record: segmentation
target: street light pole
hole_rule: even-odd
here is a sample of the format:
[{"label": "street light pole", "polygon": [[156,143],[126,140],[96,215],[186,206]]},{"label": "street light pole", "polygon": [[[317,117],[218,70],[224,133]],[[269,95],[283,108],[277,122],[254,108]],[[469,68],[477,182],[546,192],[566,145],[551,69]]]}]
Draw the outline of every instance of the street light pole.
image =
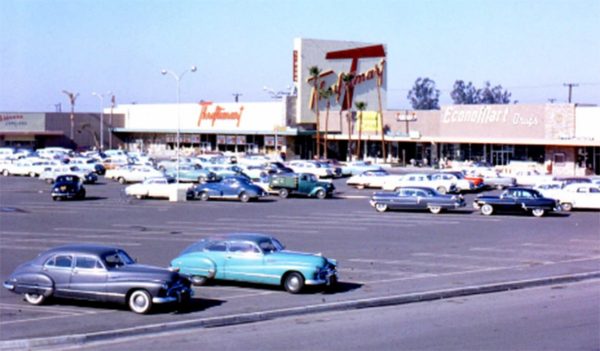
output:
[{"label": "street light pole", "polygon": [[176,159],[177,157],[176,166],[176,183],[179,184],[180,176],[180,115],[180,82],[184,75],[188,72],[192,72],[192,73],[196,72],[197,68],[196,66],[191,66],[191,68],[182,72],[181,74],[177,75],[172,70],[163,69],[161,72],[162,75],[170,74],[176,81],[177,91],[177,122],[176,145]]},{"label": "street light pole", "polygon": [[99,94],[95,92],[92,93],[92,95],[98,97],[100,101],[101,106],[100,107],[100,151],[104,151],[104,122],[103,105],[104,107],[103,101],[105,96],[109,96],[113,93],[110,91],[104,94]]}]

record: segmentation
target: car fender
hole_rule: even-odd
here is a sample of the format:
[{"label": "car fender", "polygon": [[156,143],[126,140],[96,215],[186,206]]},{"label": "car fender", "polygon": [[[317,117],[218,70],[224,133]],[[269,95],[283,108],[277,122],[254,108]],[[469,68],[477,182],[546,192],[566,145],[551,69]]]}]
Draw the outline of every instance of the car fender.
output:
[{"label": "car fender", "polygon": [[41,273],[28,272],[26,273],[12,275],[6,283],[13,285],[13,291],[16,293],[40,293],[47,297],[52,295],[54,291],[54,282],[48,275]]},{"label": "car fender", "polygon": [[327,188],[326,190],[325,188],[321,186],[317,186],[313,188],[309,194],[309,196],[315,196],[318,191],[322,190],[326,192],[327,192]]},{"label": "car fender", "polygon": [[212,278],[216,276],[218,272],[217,271],[218,269],[216,263],[208,257],[195,255],[187,255],[185,256],[179,257],[172,260],[171,265],[173,267],[179,268],[180,274],[187,276],[199,275],[204,276],[208,278]]}]

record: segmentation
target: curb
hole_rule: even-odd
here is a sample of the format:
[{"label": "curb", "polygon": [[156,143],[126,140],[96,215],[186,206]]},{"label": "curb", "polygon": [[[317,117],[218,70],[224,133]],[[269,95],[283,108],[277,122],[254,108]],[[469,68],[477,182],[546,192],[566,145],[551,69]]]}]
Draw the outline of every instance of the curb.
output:
[{"label": "curb", "polygon": [[512,281],[487,285],[467,286],[462,288],[437,290],[375,298],[336,302],[265,311],[196,319],[177,322],[170,322],[123,329],[116,331],[106,331],[82,334],[41,338],[0,341],[0,350],[25,349],[31,349],[54,346],[80,345],[105,340],[186,329],[199,328],[211,328],[258,322],[279,318],[327,312],[399,305],[458,297],[498,292],[565,283],[570,283],[600,278],[600,271],[549,277],[536,279]]}]

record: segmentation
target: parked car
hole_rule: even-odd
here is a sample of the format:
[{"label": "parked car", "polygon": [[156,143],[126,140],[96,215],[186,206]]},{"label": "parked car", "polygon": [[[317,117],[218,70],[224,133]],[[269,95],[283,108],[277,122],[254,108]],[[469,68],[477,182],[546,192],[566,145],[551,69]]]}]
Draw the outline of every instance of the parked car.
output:
[{"label": "parked car", "polygon": [[192,184],[183,183],[177,184],[172,179],[164,177],[158,177],[156,178],[149,178],[140,183],[127,186],[124,191],[126,195],[135,197],[139,199],[148,198],[170,198],[174,191],[186,191],[186,198],[193,198],[193,193],[191,190]]},{"label": "parked car", "polygon": [[[201,183],[205,182],[209,180],[213,180],[217,178],[217,174],[210,170],[204,168],[198,164],[186,164],[180,165],[179,172],[179,178],[180,182],[194,182]],[[177,167],[173,168],[167,168],[165,171],[166,175],[173,178],[177,179]]]},{"label": "parked car", "polygon": [[432,188],[441,194],[445,194],[451,192],[457,192],[456,181],[454,178],[435,176],[434,178],[432,174],[418,173],[412,173],[410,174],[406,174],[400,177],[391,178],[393,177],[386,178],[383,185],[383,190],[394,190],[401,187],[410,186],[419,186]]},{"label": "parked car", "polygon": [[299,194],[320,199],[324,199],[327,197],[332,197],[335,187],[331,182],[321,181],[313,174],[309,173],[286,173],[286,174],[273,175],[269,184],[271,191],[275,192],[282,198],[286,198],[291,194]]},{"label": "parked car", "polygon": [[52,297],[122,303],[127,304],[133,312],[142,314],[151,311],[152,305],[188,301],[193,293],[188,279],[167,269],[138,264],[122,249],[113,247],[87,244],[76,244],[51,249],[42,253],[32,260],[19,266],[2,285],[12,292],[24,295],[26,301],[34,305],[41,305]]},{"label": "parked car", "polygon": [[372,164],[370,161],[365,161],[359,160],[357,161],[347,162],[341,166],[342,174],[345,176],[352,176],[361,174],[367,171],[377,171],[382,169],[382,166]]},{"label": "parked car", "polygon": [[508,175],[515,178],[517,186],[533,186],[536,184],[548,181],[553,180],[552,175],[545,175],[536,170],[518,170]]},{"label": "parked car", "polygon": [[192,187],[193,197],[205,201],[211,199],[237,199],[242,202],[247,202],[251,200],[255,200],[268,195],[263,188],[254,184],[246,177],[233,176],[205,182]]},{"label": "parked car", "polygon": [[25,158],[14,161],[10,163],[3,163],[2,170],[2,174],[5,176],[13,175],[24,176],[37,177],[48,167],[55,165],[59,165],[61,163],[57,161],[39,158]]},{"label": "parked car", "polygon": [[87,170],[95,172],[99,175],[104,175],[106,171],[105,167],[100,163],[96,160],[90,158],[79,157],[75,158],[69,158],[68,165],[75,165],[84,170]]},{"label": "parked car", "polygon": [[92,171],[80,169],[78,166],[68,165],[62,165],[58,166],[47,167],[39,176],[39,179],[43,180],[49,184],[55,183],[57,177],[61,175],[65,175],[70,174],[75,175],[82,179],[84,183],[94,183],[99,179],[96,173]]},{"label": "parked car", "polygon": [[81,200],[85,199],[86,191],[81,178],[75,175],[69,174],[65,175],[61,175],[57,177],[55,183],[52,185],[51,196],[54,201],[66,199],[74,199]]},{"label": "parked car", "polygon": [[560,211],[560,205],[558,201],[554,199],[544,197],[539,191],[530,188],[516,187],[505,189],[500,196],[480,195],[474,200],[473,207],[480,210],[481,214],[489,216],[494,213],[509,212],[523,212],[530,213],[537,217],[540,217],[549,212],[554,211]]},{"label": "parked car", "polygon": [[[431,181],[441,181],[439,182],[447,181],[454,184],[456,188],[456,192],[460,192],[473,191],[477,189],[473,181],[466,179],[462,172],[445,171],[445,172],[434,173],[429,175]],[[446,187],[446,191],[444,193],[448,191]]]},{"label": "parked car", "polygon": [[307,285],[333,286],[338,282],[337,261],[319,255],[285,250],[284,246],[275,238],[269,235],[244,233],[210,237],[201,240],[189,246],[177,257],[171,261],[171,266],[177,269],[183,274],[188,276],[193,284],[200,285],[205,283],[209,279],[230,280],[281,286],[290,293],[299,293]]},{"label": "parked car", "polygon": [[600,186],[590,183],[572,183],[565,186],[559,191],[555,193],[556,198],[564,211],[570,211],[573,209],[600,209]]},{"label": "parked car", "polygon": [[313,161],[307,160],[294,160],[287,163],[287,166],[292,169],[296,173],[309,173],[313,174],[318,178],[330,178],[334,177],[334,172],[332,168]]},{"label": "parked car", "polygon": [[141,165],[133,165],[107,171],[108,177],[118,181],[121,185],[122,184],[137,182],[142,182],[146,179],[160,177],[164,176],[163,171],[154,168],[150,166]]},{"label": "parked car", "polygon": [[393,192],[377,192],[373,194],[370,201],[370,205],[378,212],[384,212],[390,209],[428,210],[434,214],[440,214],[443,210],[454,209],[467,206],[462,195],[452,195],[440,194],[433,189],[424,187],[402,187]]},{"label": "parked car", "polygon": [[356,187],[357,189],[372,188],[382,188],[384,183],[392,179],[399,178],[403,177],[399,175],[390,175],[390,173],[383,169],[377,169],[375,170],[368,170],[356,175],[351,176],[346,182],[347,185]]}]

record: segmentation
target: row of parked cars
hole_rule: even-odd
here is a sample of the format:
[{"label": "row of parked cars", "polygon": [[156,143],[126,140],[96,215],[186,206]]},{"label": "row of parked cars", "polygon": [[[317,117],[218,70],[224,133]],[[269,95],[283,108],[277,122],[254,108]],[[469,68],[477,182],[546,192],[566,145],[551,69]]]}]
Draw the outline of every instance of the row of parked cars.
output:
[{"label": "row of parked cars", "polygon": [[209,237],[192,244],[171,260],[168,268],[141,265],[126,252],[118,247],[84,244],[76,244],[57,247],[41,253],[35,258],[18,266],[2,286],[14,293],[23,294],[27,302],[34,305],[42,305],[51,298],[62,298],[122,303],[127,305],[132,312],[146,314],[156,305],[172,303],[189,304],[193,295],[192,285],[202,285],[211,280],[227,280],[280,286],[290,293],[297,294],[307,286],[334,287],[338,281],[337,262],[321,255],[286,250],[280,241],[269,235],[250,233],[235,234]]}]

